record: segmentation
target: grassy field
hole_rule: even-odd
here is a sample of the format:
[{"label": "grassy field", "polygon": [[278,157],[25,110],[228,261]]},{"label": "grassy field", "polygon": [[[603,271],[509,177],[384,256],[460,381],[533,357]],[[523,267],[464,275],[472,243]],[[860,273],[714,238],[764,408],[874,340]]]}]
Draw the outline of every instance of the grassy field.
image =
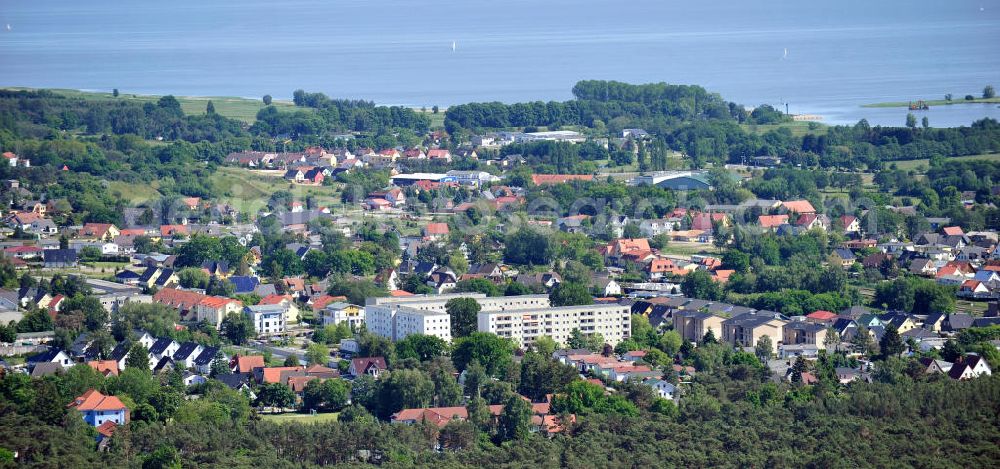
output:
[{"label": "grassy field", "polygon": [[[189,115],[204,114],[209,100],[211,100],[218,114],[250,123],[254,122],[257,112],[264,107],[263,100],[234,97],[197,97],[175,96],[179,101],[184,112]],[[156,102],[161,96],[155,95],[140,95],[123,92],[116,98],[109,92],[89,92],[66,89],[51,89],[50,91],[69,97],[90,100],[123,100],[143,102]],[[280,108],[291,108],[295,106],[289,101],[274,100],[272,104]],[[28,88],[8,88],[12,89],[30,89]]]},{"label": "grassy field", "polygon": [[159,181],[154,181],[150,184],[137,184],[120,181],[109,181],[108,188],[111,194],[119,196],[133,204],[138,204],[159,198],[162,194],[158,191]]},{"label": "grassy field", "polygon": [[[886,162],[887,165],[895,165],[897,169],[909,171],[910,170],[915,170],[922,165],[925,169],[929,167],[929,159],[917,159],[915,160],[909,160]],[[947,158],[946,161],[960,161],[983,160],[998,162],[1000,162],[1000,154],[995,153],[993,154],[985,154],[956,157]]]},{"label": "grassy field", "polygon": [[263,421],[264,420],[279,423],[287,423],[291,422],[300,423],[319,423],[337,421],[339,416],[339,412],[335,413],[319,413],[315,415],[296,413],[272,414],[259,414]]},{"label": "grassy field", "polygon": [[718,248],[713,245],[709,244],[672,241],[665,246],[661,251],[662,253],[671,255],[688,256],[698,254],[703,254],[708,255],[717,254],[721,252]]},{"label": "grassy field", "polygon": [[790,130],[794,136],[799,137],[811,133],[815,135],[825,135],[828,131],[828,126],[818,122],[797,121],[779,124],[740,124],[746,132],[752,132],[760,135],[779,128],[786,128]]},{"label": "grassy field", "polygon": [[[955,105],[958,104],[979,104],[1000,103],[1000,97],[988,98],[976,98],[972,100],[966,100],[956,96],[951,102],[943,99],[931,100],[923,100],[929,106]],[[861,107],[876,108],[903,107],[908,109],[910,102],[901,102],[891,102],[873,103],[864,105]],[[916,102],[917,100],[912,101]]]},{"label": "grassy field", "polygon": [[292,184],[282,179],[280,172],[271,172],[255,171],[242,168],[226,167],[219,167],[211,177],[211,181],[219,194],[223,194],[220,200],[235,207],[240,211],[252,213],[265,206],[271,195],[278,191],[289,191],[295,196],[296,200],[304,200],[309,196],[313,196],[319,205],[331,207],[340,205],[339,195],[333,186],[309,186]]}]

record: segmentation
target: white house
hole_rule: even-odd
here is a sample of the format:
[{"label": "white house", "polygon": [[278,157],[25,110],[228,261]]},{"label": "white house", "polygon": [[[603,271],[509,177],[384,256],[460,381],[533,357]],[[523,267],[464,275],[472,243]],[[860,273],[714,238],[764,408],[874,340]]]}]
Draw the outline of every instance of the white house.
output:
[{"label": "white house", "polygon": [[661,398],[673,401],[676,393],[676,386],[663,380],[657,379],[649,379],[643,383],[652,388],[657,394]]},{"label": "white house", "polygon": [[273,305],[258,305],[248,306],[244,308],[244,313],[248,315],[254,325],[255,330],[259,336],[275,335],[284,333],[286,325],[285,318],[285,308],[278,304]]}]

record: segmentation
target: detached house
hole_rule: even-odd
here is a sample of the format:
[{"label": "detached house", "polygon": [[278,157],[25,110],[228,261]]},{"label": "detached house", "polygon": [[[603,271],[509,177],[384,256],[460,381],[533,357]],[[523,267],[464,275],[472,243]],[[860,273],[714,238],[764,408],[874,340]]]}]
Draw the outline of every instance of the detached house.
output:
[{"label": "detached house", "polygon": [[105,241],[109,241],[115,238],[121,234],[120,230],[113,224],[99,223],[86,223],[83,227],[77,234],[82,237]]},{"label": "detached house", "polygon": [[778,215],[760,215],[758,218],[758,225],[765,230],[774,230],[783,225],[788,224],[788,215],[784,214]]},{"label": "detached house", "polygon": [[381,374],[387,371],[387,366],[384,357],[368,357],[366,358],[356,358],[352,359],[349,369],[349,374],[355,377],[358,377],[366,374],[378,379]]},{"label": "detached house", "polygon": [[117,396],[105,396],[96,390],[91,389],[75,399],[67,405],[67,408],[76,409],[82,413],[85,422],[92,426],[97,427],[104,425],[108,421],[112,422],[117,425],[123,425],[128,422],[128,416],[129,412],[127,408]]}]

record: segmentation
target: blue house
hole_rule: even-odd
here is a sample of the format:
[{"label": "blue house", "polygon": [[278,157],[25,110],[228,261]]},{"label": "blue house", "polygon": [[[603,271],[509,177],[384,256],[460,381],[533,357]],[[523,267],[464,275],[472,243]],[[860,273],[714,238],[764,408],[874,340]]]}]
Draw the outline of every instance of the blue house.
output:
[{"label": "blue house", "polygon": [[93,388],[73,400],[67,407],[76,409],[82,413],[85,421],[91,426],[98,427],[110,421],[117,425],[124,425],[128,420],[128,409],[117,396],[105,396]]}]

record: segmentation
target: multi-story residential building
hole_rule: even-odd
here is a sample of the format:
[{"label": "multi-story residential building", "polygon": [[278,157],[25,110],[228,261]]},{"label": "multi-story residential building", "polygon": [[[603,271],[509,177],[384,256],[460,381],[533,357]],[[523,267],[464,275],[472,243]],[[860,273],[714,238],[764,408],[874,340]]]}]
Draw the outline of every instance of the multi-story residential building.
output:
[{"label": "multi-story residential building", "polygon": [[700,342],[710,329],[716,338],[722,337],[722,325],[725,318],[711,313],[694,310],[681,310],[673,313],[673,321],[674,329],[679,333],[683,340],[690,342]]},{"label": "multi-story residential building", "polygon": [[446,312],[445,306],[448,301],[457,298],[473,298],[480,306],[482,311],[486,311],[521,308],[545,308],[549,306],[549,299],[547,294],[497,297],[489,297],[481,293],[452,293],[450,294],[426,295],[416,295],[401,297],[367,298],[365,303],[369,306],[388,305],[399,305],[421,310]]},{"label": "multi-story residential building", "polygon": [[244,308],[244,314],[248,315],[253,323],[258,336],[278,335],[284,333],[286,324],[285,319],[285,309],[280,305],[258,305],[248,306]]},{"label": "multi-story residential building", "polygon": [[785,324],[783,328],[783,338],[782,340],[784,345],[797,345],[801,344],[812,345],[819,347],[823,346],[826,338],[827,330],[827,325],[801,320],[796,320]]},{"label": "multi-story residential building", "polygon": [[209,296],[202,299],[195,305],[196,317],[197,321],[206,321],[219,329],[223,320],[229,313],[239,313],[243,305],[241,301],[223,297],[217,297]]},{"label": "multi-story residential building", "polygon": [[608,344],[615,345],[621,341],[630,337],[631,319],[630,307],[617,304],[607,304],[555,307],[549,307],[546,301],[544,306],[481,311],[478,316],[478,329],[482,332],[488,332],[511,339],[522,348],[529,346],[540,336],[549,336],[562,345],[566,344],[574,328],[585,334],[600,333]]},{"label": "multi-story residential building", "polygon": [[722,341],[738,347],[754,347],[762,336],[768,336],[772,344],[772,353],[777,353],[780,340],[783,336],[783,326],[787,323],[778,313],[766,311],[756,311],[743,314],[722,321]]},{"label": "multi-story residential building", "polygon": [[397,341],[413,334],[420,334],[438,337],[447,342],[451,342],[450,317],[446,312],[432,309],[421,309],[395,304],[365,306],[365,323],[368,330],[374,334]]},{"label": "multi-story residential building", "polygon": [[336,302],[327,305],[324,309],[322,315],[323,325],[336,325],[346,321],[352,330],[356,330],[365,324],[365,309],[359,306],[342,302]]}]

